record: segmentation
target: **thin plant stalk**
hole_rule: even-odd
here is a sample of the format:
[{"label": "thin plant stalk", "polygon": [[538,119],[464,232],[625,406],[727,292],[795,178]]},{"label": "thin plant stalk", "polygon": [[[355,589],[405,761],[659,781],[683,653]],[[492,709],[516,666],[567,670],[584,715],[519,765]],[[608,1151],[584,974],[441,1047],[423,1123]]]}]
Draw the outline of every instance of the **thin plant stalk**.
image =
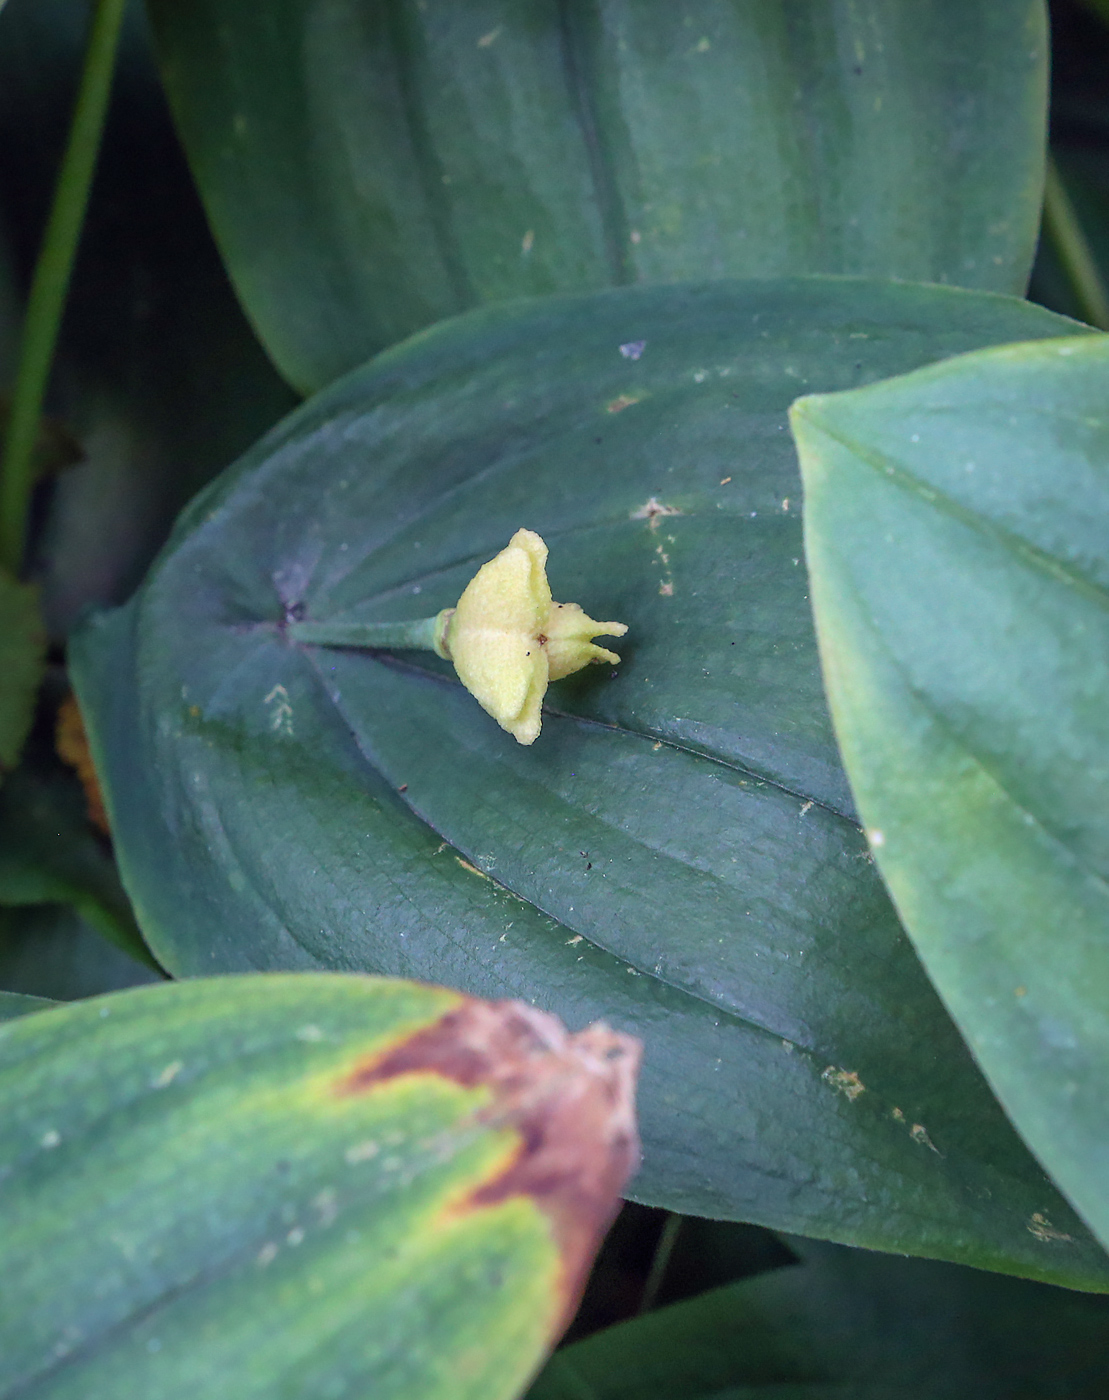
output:
[{"label": "thin plant stalk", "polygon": [[1046,173],[1043,218],[1044,231],[1051,243],[1077,299],[1081,316],[1088,324],[1104,331],[1109,329],[1109,297],[1095,257],[1054,159],[1049,156]]},{"label": "thin plant stalk", "polygon": [[638,1306],[638,1315],[642,1315],[650,1311],[654,1306],[669,1266],[682,1224],[682,1215],[675,1213],[669,1213],[661,1231],[649,1271]]},{"label": "thin plant stalk", "polygon": [[13,574],[19,574],[25,553],[28,510],[34,483],[34,448],[52,362],[104,125],[126,0],[96,0],[69,138],[58,178],[53,202],[34,273],[23,326],[18,367],[0,473],[0,564]]}]

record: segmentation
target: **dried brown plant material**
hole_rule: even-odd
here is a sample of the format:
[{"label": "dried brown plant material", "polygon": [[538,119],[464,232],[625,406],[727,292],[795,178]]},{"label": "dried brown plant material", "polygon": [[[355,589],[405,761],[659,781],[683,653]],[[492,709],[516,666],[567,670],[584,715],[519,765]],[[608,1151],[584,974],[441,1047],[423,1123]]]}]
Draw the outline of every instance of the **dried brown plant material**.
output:
[{"label": "dried brown plant material", "polygon": [[80,710],[75,696],[71,691],[59,706],[55,735],[55,746],[59,757],[76,771],[84,789],[89,823],[105,835],[110,835],[109,823]]},{"label": "dried brown plant material", "polygon": [[511,1162],[472,1193],[464,1208],[481,1209],[518,1195],[530,1196],[547,1217],[563,1260],[563,1327],[573,1315],[596,1250],[619,1208],[622,1189],[640,1161],[633,1099],[641,1054],[641,1043],[600,1023],[571,1035],[557,1018],[518,1001],[488,1002],[466,997],[461,1006],[343,1078],[341,1093],[361,1094],[401,1075],[437,1075],[469,1088],[487,1085],[491,1097],[478,1116],[481,1122],[515,1130],[520,1144]]}]

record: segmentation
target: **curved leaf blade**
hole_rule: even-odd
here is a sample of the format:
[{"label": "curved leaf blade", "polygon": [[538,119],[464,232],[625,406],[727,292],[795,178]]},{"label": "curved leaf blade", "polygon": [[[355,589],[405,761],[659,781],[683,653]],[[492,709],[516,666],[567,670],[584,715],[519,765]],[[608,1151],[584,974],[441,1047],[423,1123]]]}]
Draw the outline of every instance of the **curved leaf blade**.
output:
[{"label": "curved leaf blade", "polygon": [[360,978],[290,976],[199,981],[121,993],[0,1025],[0,1296],[0,1395],[100,1400],[132,1393],[176,1397],[372,1394],[376,1397],[514,1397],[567,1316],[634,1155],[634,1045],[600,1028],[569,1038],[555,1020],[524,1007],[476,1002],[437,988]]},{"label": "curved leaf blade", "polygon": [[558,1350],[527,1395],[532,1400],[719,1400],[786,1400],[894,1400],[998,1400],[1015,1394],[1093,1397],[1109,1383],[1106,1300],[928,1261],[890,1258],[804,1241],[803,1262],[720,1288],[604,1330]]},{"label": "curved leaf blade", "polygon": [[4,991],[0,993],[0,1021],[12,1019],[56,1006],[56,1002],[51,999]]},{"label": "curved leaf blade", "polygon": [[150,7],[168,91],[216,235],[247,312],[280,369],[300,389],[319,387],[422,326],[484,302],[632,282],[712,277],[852,272],[1023,293],[1038,231],[1045,139],[1047,32],[1043,0],[935,0],[929,4],[738,6],[731,0],[597,0],[593,3],[413,0],[387,5],[359,0],[203,0],[188,6],[157,0]]},{"label": "curved leaf blade", "polygon": [[0,791],[0,905],[14,907],[61,902],[70,905],[95,929],[129,957],[155,971],[161,971],[144,944],[110,853],[89,826],[84,797],[74,777],[56,765],[48,767],[41,763],[22,765]]},{"label": "curved leaf blade", "polygon": [[[127,887],[152,950],[172,973],[317,966],[385,971],[538,1002],[576,1025],[602,1017],[646,1041],[639,1197],[691,1213],[755,1220],[883,1248],[929,1253],[1102,1288],[1106,1263],[1009,1129],[922,973],[865,852],[825,709],[801,555],[797,470],[784,413],[799,384],[847,386],[995,339],[1062,332],[1069,324],[1022,303],[942,289],[817,280],[634,289],[477,312],[394,350],[305,407],[194,504],[135,604],[96,623],[73,646],[74,667]],[[371,620],[422,616],[456,601],[463,582],[523,524],[547,534],[554,595],[631,624],[616,679],[599,670],[555,686],[540,743],[525,751],[504,734],[435,660],[294,646],[282,631],[286,616]],[[1065,1249],[1029,1233],[1038,1213],[1073,1238]],[[646,341],[635,361],[619,347]]]},{"label": "curved leaf blade", "polygon": [[806,542],[825,674],[844,756],[878,862],[925,964],[1018,1129],[1103,1241],[1109,1241],[1109,1116],[1103,1091],[1109,1069],[1109,1024],[1103,992],[1109,981],[1109,829],[1105,796],[1109,775],[1109,435],[1103,411],[1109,376],[1109,340],[1018,345],[957,360],[845,397],[802,400],[792,414],[806,482]]}]

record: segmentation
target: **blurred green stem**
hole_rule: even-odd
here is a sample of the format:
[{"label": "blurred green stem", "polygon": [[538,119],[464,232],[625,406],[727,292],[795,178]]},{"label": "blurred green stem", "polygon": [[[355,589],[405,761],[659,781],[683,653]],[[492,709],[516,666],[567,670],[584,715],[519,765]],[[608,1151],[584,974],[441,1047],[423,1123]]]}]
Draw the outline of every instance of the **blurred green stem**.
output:
[{"label": "blurred green stem", "polygon": [[19,362],[0,474],[0,565],[17,575],[23,565],[29,504],[34,481],[33,450],[68,287],[84,217],[107,108],[125,0],[96,0],[69,140],[57,181],[54,199],[34,273],[23,326]]},{"label": "blurred green stem", "polygon": [[1046,173],[1043,218],[1044,233],[1050,241],[1077,298],[1081,315],[1088,324],[1102,330],[1109,330],[1109,298],[1095,258],[1053,157],[1049,155]]},{"label": "blurred green stem", "polygon": [[653,1308],[669,1265],[682,1223],[682,1215],[670,1212],[662,1228],[638,1307],[638,1315],[643,1315]]}]

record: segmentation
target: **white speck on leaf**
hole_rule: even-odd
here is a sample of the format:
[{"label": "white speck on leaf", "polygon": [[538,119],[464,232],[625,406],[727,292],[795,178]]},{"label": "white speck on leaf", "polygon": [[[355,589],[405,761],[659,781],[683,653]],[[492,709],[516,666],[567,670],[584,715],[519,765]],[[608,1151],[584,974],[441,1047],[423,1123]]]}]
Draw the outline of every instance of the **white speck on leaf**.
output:
[{"label": "white speck on leaf", "polygon": [[151,1087],[158,1089],[166,1087],[174,1080],[183,1068],[183,1061],[175,1060],[164,1067],[151,1081]]}]

